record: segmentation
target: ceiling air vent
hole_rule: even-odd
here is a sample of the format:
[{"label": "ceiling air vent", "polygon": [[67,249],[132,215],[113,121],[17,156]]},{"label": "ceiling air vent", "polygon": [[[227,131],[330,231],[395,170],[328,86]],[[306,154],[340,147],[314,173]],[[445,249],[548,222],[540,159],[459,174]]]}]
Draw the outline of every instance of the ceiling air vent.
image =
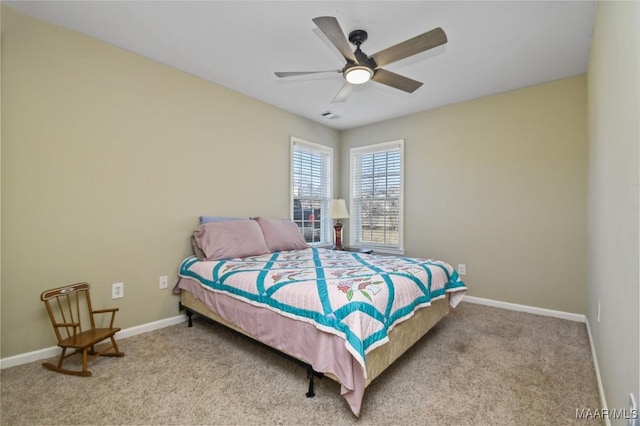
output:
[{"label": "ceiling air vent", "polygon": [[338,115],[329,111],[328,111],[321,114],[322,116],[328,119],[336,119],[341,117]]}]

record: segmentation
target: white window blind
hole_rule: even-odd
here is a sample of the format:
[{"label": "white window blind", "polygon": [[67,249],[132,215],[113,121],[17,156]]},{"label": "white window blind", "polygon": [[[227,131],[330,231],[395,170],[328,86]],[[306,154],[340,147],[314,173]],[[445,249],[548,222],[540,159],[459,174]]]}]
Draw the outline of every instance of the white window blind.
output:
[{"label": "white window blind", "polygon": [[351,195],[350,242],[354,245],[376,248],[381,251],[401,252],[403,248],[402,228],[403,182],[403,140],[390,142],[351,149]]},{"label": "white window blind", "polygon": [[332,195],[332,149],[328,147],[301,140],[297,138],[292,138],[291,172],[292,192],[292,219],[298,226],[309,244],[328,244],[330,240],[331,223],[328,214],[329,205]]}]

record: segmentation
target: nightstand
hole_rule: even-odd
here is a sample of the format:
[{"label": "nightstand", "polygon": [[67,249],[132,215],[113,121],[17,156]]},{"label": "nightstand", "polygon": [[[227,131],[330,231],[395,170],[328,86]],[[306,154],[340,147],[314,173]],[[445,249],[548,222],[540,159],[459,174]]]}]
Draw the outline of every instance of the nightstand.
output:
[{"label": "nightstand", "polygon": [[365,248],[351,247],[347,247],[343,246],[342,250],[345,251],[360,253],[365,254],[372,254],[374,250],[373,249]]}]

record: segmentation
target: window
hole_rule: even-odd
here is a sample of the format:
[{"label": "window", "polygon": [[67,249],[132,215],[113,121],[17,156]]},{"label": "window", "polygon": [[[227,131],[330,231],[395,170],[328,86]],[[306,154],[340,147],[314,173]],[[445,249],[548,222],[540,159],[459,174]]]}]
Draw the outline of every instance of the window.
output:
[{"label": "window", "polygon": [[403,253],[402,213],[403,199],[403,140],[390,142],[351,149],[351,162],[350,243],[355,246],[364,246],[374,248],[378,251],[394,253]]},{"label": "window", "polygon": [[332,148],[316,144],[291,137],[291,191],[292,218],[299,228],[308,243],[313,244],[330,244],[331,221],[327,214],[332,194],[332,160],[333,152]]}]

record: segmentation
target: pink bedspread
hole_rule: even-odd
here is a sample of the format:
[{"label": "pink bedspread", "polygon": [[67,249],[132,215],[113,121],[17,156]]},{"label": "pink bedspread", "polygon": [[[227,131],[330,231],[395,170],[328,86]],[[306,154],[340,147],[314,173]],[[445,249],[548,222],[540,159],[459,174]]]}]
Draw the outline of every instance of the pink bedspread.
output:
[{"label": "pink bedspread", "polygon": [[[259,336],[261,342],[310,364],[315,371],[334,374],[341,382],[341,393],[355,415],[359,416],[365,389],[365,371],[347,349],[344,340],[336,335],[320,331],[309,323],[290,319],[268,309],[251,305],[224,294],[209,291],[194,280],[182,277],[176,287],[177,291],[183,290],[188,291],[207,306],[211,310],[227,321],[237,326],[252,336]],[[288,330],[283,334],[281,330]]]}]

